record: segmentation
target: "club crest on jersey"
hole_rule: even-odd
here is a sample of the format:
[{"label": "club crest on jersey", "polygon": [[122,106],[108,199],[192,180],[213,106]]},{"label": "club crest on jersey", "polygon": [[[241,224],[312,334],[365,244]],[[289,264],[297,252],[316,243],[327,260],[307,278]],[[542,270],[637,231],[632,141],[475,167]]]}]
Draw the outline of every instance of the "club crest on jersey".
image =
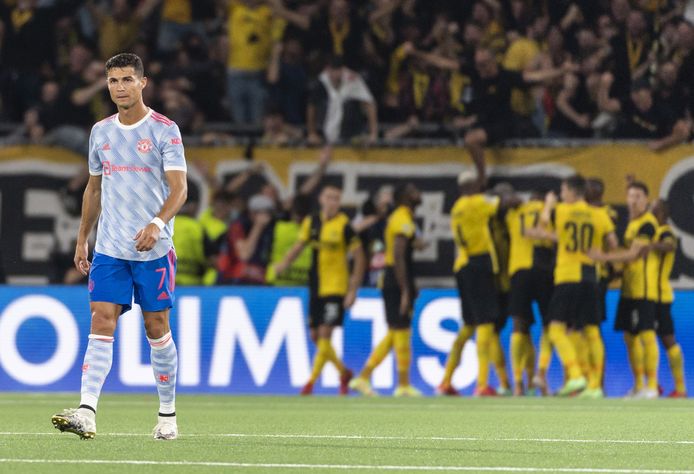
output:
[{"label": "club crest on jersey", "polygon": [[142,139],[137,142],[137,148],[138,152],[143,153],[147,153],[153,150],[153,144],[151,140],[149,139]]}]

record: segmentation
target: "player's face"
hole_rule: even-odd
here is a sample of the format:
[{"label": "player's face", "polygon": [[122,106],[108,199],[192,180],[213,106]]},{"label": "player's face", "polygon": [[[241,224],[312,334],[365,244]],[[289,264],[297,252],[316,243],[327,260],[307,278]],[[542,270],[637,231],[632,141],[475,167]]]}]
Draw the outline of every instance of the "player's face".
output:
[{"label": "player's face", "polygon": [[124,68],[113,68],[107,71],[107,82],[109,91],[112,101],[116,104],[118,108],[127,109],[131,108],[142,100],[142,91],[146,85],[147,81],[146,77],[139,77],[136,73],[133,67],[128,67]]},{"label": "player's face", "polygon": [[638,215],[643,214],[647,210],[648,206],[648,198],[646,194],[641,189],[637,188],[629,188],[627,195],[627,205],[630,213]]},{"label": "player's face", "polygon": [[560,193],[560,197],[563,202],[567,202],[569,203],[575,201],[575,193],[566,183],[562,183],[561,186]]},{"label": "player's face", "polygon": [[341,203],[341,192],[339,189],[331,187],[326,187],[321,193],[319,197],[319,202],[323,213],[330,218],[336,215],[339,211]]}]

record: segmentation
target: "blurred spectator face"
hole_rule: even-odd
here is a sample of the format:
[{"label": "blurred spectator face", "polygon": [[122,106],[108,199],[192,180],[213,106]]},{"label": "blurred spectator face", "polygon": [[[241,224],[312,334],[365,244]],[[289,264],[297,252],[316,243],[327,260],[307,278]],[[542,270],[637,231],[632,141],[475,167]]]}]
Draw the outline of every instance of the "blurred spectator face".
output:
[{"label": "blurred spectator face", "polygon": [[88,82],[88,83],[92,83],[102,79],[103,77],[104,66],[105,67],[104,63],[100,61],[95,60],[91,61],[85,70],[83,76],[84,80]]},{"label": "blurred spectator face", "polygon": [[640,87],[640,88],[631,92],[631,98],[635,106],[642,112],[646,112],[652,107],[653,103],[652,93],[650,89],[645,87]]},{"label": "blurred spectator face", "polygon": [[630,187],[627,192],[627,206],[631,215],[638,215],[642,214],[647,210],[648,206],[648,197],[642,189],[634,187]]},{"label": "blurred spectator face", "polygon": [[511,12],[513,16],[516,20],[521,20],[525,19],[526,13],[526,6],[524,0],[511,0]]},{"label": "blurred spectator face", "polygon": [[378,215],[385,215],[392,207],[394,203],[394,196],[393,192],[394,190],[392,186],[382,186],[379,190],[376,196],[375,205]]},{"label": "blurred spectator face", "polygon": [[46,83],[42,86],[41,95],[41,101],[44,103],[52,103],[56,101],[59,95],[59,85],[55,82],[51,81]]},{"label": "blurred spectator face", "polygon": [[551,54],[555,54],[559,53],[563,50],[564,46],[564,40],[563,35],[560,29],[556,27],[550,29],[547,39],[548,43],[548,48]]},{"label": "blurred spectator face", "polygon": [[276,112],[266,114],[263,121],[265,133],[270,134],[276,134],[280,133],[283,129],[284,124],[283,119],[281,114]]},{"label": "blurred spectator face", "polygon": [[683,21],[679,23],[677,30],[677,44],[680,48],[687,49],[691,48],[694,43],[694,28],[689,22]]},{"label": "blurred spectator face", "polygon": [[531,29],[530,34],[531,38],[536,39],[542,39],[545,35],[547,31],[549,24],[549,17],[545,15],[538,17],[534,19],[531,25]]},{"label": "blurred spectator face", "polygon": [[612,18],[608,15],[601,15],[598,19],[597,24],[598,34],[602,39],[607,40],[615,36],[618,32],[618,30],[613,23]]},{"label": "blurred spectator face", "polygon": [[595,48],[597,43],[597,39],[594,32],[590,29],[586,28],[583,28],[577,32],[577,41],[580,49],[584,51],[591,51]]},{"label": "blurred spectator face", "polygon": [[277,188],[273,185],[267,182],[261,189],[260,194],[267,197],[274,203],[278,203],[280,199],[279,196],[279,192]]},{"label": "blurred spectator face", "polygon": [[130,18],[130,7],[127,0],[114,0],[112,4],[112,16],[118,21],[124,21]]},{"label": "blurred spectator face", "polygon": [[335,88],[339,88],[342,80],[342,76],[343,68],[339,67],[328,66],[327,71],[328,78]]},{"label": "blurred spectator face", "polygon": [[80,74],[84,69],[87,65],[91,59],[91,53],[86,47],[81,44],[76,44],[70,49],[69,56],[69,69],[72,74]]},{"label": "blurred spectator face", "polygon": [[485,4],[481,2],[477,2],[473,7],[472,14],[472,19],[476,22],[485,27],[491,22],[492,18],[491,12]]},{"label": "blurred spectator face", "polygon": [[482,29],[478,25],[474,23],[467,23],[464,28],[463,36],[465,45],[472,47],[475,47],[479,45],[482,39],[483,33]]},{"label": "blurred spectator face", "polygon": [[612,0],[610,7],[611,13],[613,18],[617,23],[621,24],[625,22],[630,11],[630,6],[628,0]]},{"label": "blurred spectator face", "polygon": [[17,3],[17,9],[20,11],[25,11],[35,9],[38,3],[38,0],[19,0]]},{"label": "blurred spectator face", "polygon": [[303,48],[300,41],[296,39],[289,39],[285,41],[283,52],[283,62],[290,64],[297,64],[301,63],[303,55]]},{"label": "blurred spectator face", "polygon": [[496,76],[498,72],[497,62],[492,52],[487,49],[480,49],[475,54],[475,67],[481,78],[486,79],[492,78]]},{"label": "blurred spectator face", "polygon": [[250,217],[253,222],[260,221],[268,223],[272,218],[272,214],[274,210],[274,202],[266,196],[262,194],[256,194],[249,199],[248,208]]},{"label": "blurred spectator face", "polygon": [[39,114],[37,109],[33,108],[28,110],[24,113],[24,125],[29,128],[33,127],[39,124]]},{"label": "blurred spectator face", "polygon": [[333,186],[327,186],[320,192],[319,201],[322,213],[328,218],[332,218],[339,212],[341,201],[341,190]]},{"label": "blurred spectator face", "polygon": [[332,0],[330,4],[329,11],[329,16],[334,20],[346,20],[349,15],[349,3],[345,0]]},{"label": "blurred spectator face", "polygon": [[676,65],[672,62],[666,62],[660,66],[658,73],[658,78],[660,83],[664,86],[668,88],[674,87],[678,77],[678,70]]},{"label": "blurred spectator face", "polygon": [[644,15],[642,11],[636,10],[632,10],[629,14],[627,18],[627,30],[629,34],[633,37],[639,37],[645,32],[646,28],[646,20]]}]

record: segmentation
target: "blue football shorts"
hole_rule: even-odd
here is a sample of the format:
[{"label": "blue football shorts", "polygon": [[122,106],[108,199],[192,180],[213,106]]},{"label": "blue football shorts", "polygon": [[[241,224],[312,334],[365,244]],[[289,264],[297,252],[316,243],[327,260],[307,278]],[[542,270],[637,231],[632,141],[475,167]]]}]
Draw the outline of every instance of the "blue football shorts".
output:
[{"label": "blue football shorts", "polygon": [[151,261],[134,261],[115,258],[95,252],[90,270],[88,287],[91,302],[107,302],[122,305],[121,314],[130,310],[134,294],[134,302],[139,305],[143,311],[156,312],[168,309],[173,306],[174,298],[176,263],[176,254],[172,247],[167,255]]}]

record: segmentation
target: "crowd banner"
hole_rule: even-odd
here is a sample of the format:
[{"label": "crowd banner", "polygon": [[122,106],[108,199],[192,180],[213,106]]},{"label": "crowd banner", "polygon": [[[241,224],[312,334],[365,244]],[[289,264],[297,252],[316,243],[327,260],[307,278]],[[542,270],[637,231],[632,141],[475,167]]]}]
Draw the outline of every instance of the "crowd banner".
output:
[{"label": "crowd banner", "polygon": [[[538,189],[558,188],[561,179],[577,172],[602,178],[606,185],[605,201],[616,207],[620,216],[619,229],[623,230],[626,224],[625,199],[625,176],[632,175],[648,184],[653,198],[660,196],[669,200],[672,212],[671,223],[681,241],[673,274],[676,288],[694,288],[694,191],[694,145],[681,145],[656,154],[641,143],[605,143],[586,146],[528,147],[489,149],[488,156],[491,184],[506,181],[522,192]],[[79,208],[70,211],[63,205],[65,184],[80,170],[86,171],[86,158],[61,149],[28,146],[0,148],[0,241],[2,245],[2,264],[10,282],[37,284],[62,281],[60,262],[70,264],[79,218]],[[432,244],[416,255],[416,275],[422,284],[428,286],[452,286],[450,267],[454,251],[449,228],[449,211],[457,196],[456,178],[459,172],[471,168],[471,160],[463,148],[450,146],[438,148],[337,148],[325,180],[342,186],[344,203],[355,208],[382,185],[413,181],[422,191],[423,201],[416,214],[423,238]],[[319,150],[306,148],[261,148],[254,151],[255,160],[264,164],[263,180],[272,183],[285,195],[291,195],[316,166]],[[186,147],[191,185],[197,187],[204,201],[211,193],[201,169],[224,180],[249,167],[240,147],[199,148]]]},{"label": "crowd banner", "polygon": [[[304,288],[218,287],[214,288],[178,287],[171,325],[179,356],[178,389],[181,393],[259,394],[296,394],[309,378],[314,350],[306,325],[307,292]],[[55,391],[79,393],[82,360],[88,339],[90,319],[86,288],[61,286],[24,287],[0,286],[0,391]],[[417,298],[412,326],[413,355],[411,373],[412,383],[426,394],[431,394],[442,378],[447,354],[461,325],[460,300],[452,289],[424,289]],[[150,351],[145,337],[140,309],[136,306],[121,318],[115,336],[113,365],[104,392],[154,392],[154,381],[149,361]],[[349,368],[360,370],[372,349],[387,332],[382,300],[378,289],[360,290],[356,303],[346,315],[344,329],[335,331],[333,344]],[[611,291],[608,301],[608,320],[602,326],[606,350],[605,391],[610,396],[622,396],[632,387],[632,380],[622,336],[612,330],[617,294]],[[694,353],[694,291],[682,290],[677,292],[673,309],[678,337],[686,358]],[[462,362],[453,379],[454,385],[465,394],[472,393],[477,375],[477,359],[474,341],[469,341],[463,351]],[[394,358],[391,354],[373,374],[373,386],[384,395],[392,393],[396,383]],[[328,366],[314,389],[320,394],[336,394],[340,379],[334,368]],[[665,354],[661,350],[660,383],[667,392],[673,388]],[[555,354],[549,373],[550,385],[556,390],[562,383],[561,368]],[[510,336],[510,322],[500,335],[507,355]],[[537,345],[540,328],[536,323],[531,330]],[[689,386],[694,388],[694,371],[687,372]]]}]

